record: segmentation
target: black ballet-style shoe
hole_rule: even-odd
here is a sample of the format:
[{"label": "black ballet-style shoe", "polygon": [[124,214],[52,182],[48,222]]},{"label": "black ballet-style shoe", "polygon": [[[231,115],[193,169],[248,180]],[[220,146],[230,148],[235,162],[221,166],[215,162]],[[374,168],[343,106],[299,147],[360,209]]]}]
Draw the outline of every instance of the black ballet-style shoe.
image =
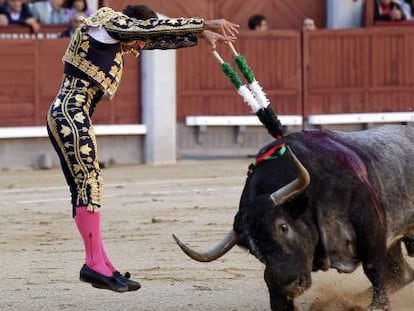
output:
[{"label": "black ballet-style shoe", "polygon": [[141,288],[141,284],[138,282],[130,279],[131,276],[129,272],[126,272],[123,276],[119,271],[115,271],[117,272],[114,272],[113,277],[120,281],[122,283],[126,284],[128,287],[128,291],[135,291]]},{"label": "black ballet-style shoe", "polygon": [[106,289],[121,293],[128,291],[128,286],[122,282],[118,279],[112,276],[108,277],[91,269],[84,264],[80,271],[80,280],[84,282],[92,284],[93,287],[102,289]]}]

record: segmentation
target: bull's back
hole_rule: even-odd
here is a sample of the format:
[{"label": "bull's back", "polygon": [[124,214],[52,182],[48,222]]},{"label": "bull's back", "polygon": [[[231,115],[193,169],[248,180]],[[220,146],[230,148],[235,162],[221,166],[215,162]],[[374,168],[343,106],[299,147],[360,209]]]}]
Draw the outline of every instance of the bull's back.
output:
[{"label": "bull's back", "polygon": [[362,131],[354,132],[323,131],[319,133],[321,140],[314,139],[318,134],[313,131],[302,133],[301,138],[306,145],[309,139],[312,143],[312,152],[317,152],[326,149],[329,144],[331,153],[333,148],[341,155],[336,157],[342,161],[347,161],[350,170],[365,170],[368,179],[380,201],[381,207],[384,209],[387,223],[388,235],[392,236],[396,234],[409,223],[414,223],[414,127],[406,125],[389,125]]}]

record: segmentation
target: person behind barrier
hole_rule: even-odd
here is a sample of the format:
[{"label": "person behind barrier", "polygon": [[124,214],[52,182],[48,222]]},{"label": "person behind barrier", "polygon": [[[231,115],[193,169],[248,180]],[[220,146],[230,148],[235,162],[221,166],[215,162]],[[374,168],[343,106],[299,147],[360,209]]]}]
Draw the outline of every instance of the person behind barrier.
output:
[{"label": "person behind barrier", "polygon": [[24,3],[23,0],[6,0],[0,7],[0,14],[5,16],[7,19],[7,25],[26,25],[30,27],[34,33],[40,32],[40,26],[39,24],[32,14],[27,3]]},{"label": "person behind barrier", "polygon": [[251,16],[248,21],[248,26],[250,30],[254,30],[261,31],[268,30],[269,27],[268,26],[267,21],[265,16],[260,14],[256,14],[256,15]]},{"label": "person behind barrier", "polygon": [[402,2],[401,1],[401,5],[402,11],[403,11],[405,15],[407,20],[411,20],[414,19],[414,0],[406,0]]},{"label": "person behind barrier", "polygon": [[303,20],[302,25],[302,30],[306,31],[309,30],[315,30],[317,29],[316,25],[315,20],[309,17],[305,17]]},{"label": "person behind barrier", "polygon": [[175,49],[197,45],[199,37],[203,38],[212,48],[216,49],[216,42],[228,43],[235,41],[239,26],[226,20],[205,20],[197,18],[180,18],[158,19],[156,14],[150,7],[143,5],[128,6],[123,12],[117,12],[107,7],[102,7],[84,21],[75,31],[63,57],[64,71],[61,87],[47,114],[47,127],[49,138],[60,159],[61,166],[71,193],[72,213],[75,223],[84,243],[85,253],[85,262],[80,271],[80,280],[89,283],[94,287],[111,290],[117,292],[133,291],[141,288],[139,282],[131,280],[129,273],[121,274],[110,260],[103,245],[100,226],[103,185],[103,180],[98,159],[97,143],[93,128],[92,116],[96,106],[104,95],[110,99],[116,94],[123,72],[123,56],[130,53],[138,57],[141,50],[164,49]]},{"label": "person behind barrier", "polygon": [[88,4],[86,0],[66,0],[63,6],[65,7],[66,13],[69,20],[70,21],[75,14],[78,13],[82,13],[86,16],[89,16],[94,12],[88,8]]},{"label": "person behind barrier", "polygon": [[66,24],[70,23],[65,10],[63,7],[64,0],[48,0],[44,1],[41,1],[30,3],[29,4],[30,9],[35,18],[42,24]]},{"label": "person behind barrier", "polygon": [[398,2],[391,0],[375,0],[374,7],[374,20],[381,21],[401,21],[406,19],[406,17],[403,11],[401,6]]}]

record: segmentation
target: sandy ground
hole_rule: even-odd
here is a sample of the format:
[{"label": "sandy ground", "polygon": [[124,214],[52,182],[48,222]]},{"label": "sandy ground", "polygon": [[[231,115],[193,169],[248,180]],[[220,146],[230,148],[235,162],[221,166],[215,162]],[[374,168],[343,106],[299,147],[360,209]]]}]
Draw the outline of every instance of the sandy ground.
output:
[{"label": "sandy ground", "polygon": [[[60,170],[33,171],[29,170],[0,172],[0,263],[3,271],[0,286],[0,310],[178,310],[182,311],[193,310],[269,310],[268,292],[263,279],[263,265],[251,255],[236,247],[223,257],[212,263],[200,263],[192,261],[180,251],[171,237],[172,232],[194,248],[201,250],[209,248],[230,230],[244,182],[249,159],[231,160],[186,161],[170,166],[151,167],[143,165],[107,168],[103,171],[106,184],[102,220],[102,229],[106,247],[113,261],[121,271],[128,271],[143,284],[140,291],[120,294],[96,289],[77,280],[84,256],[82,243],[72,219],[68,191]],[[369,287],[369,283],[359,268],[354,274],[339,274],[334,271],[313,273],[313,287],[298,299],[304,310],[309,310],[314,302],[320,303],[314,310],[350,310],[349,305],[368,306],[369,297],[360,293]],[[394,311],[414,311],[414,284],[410,285],[390,296]],[[414,259],[409,261],[414,267]]]}]

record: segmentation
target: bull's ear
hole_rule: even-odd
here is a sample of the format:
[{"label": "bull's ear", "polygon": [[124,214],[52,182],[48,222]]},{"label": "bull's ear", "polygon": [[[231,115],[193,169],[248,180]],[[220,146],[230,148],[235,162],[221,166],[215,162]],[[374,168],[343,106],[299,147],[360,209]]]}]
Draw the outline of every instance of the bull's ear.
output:
[{"label": "bull's ear", "polygon": [[309,206],[310,200],[308,196],[309,195],[304,194],[291,201],[286,203],[284,206],[285,207],[285,211],[293,218],[298,218],[305,213]]}]

